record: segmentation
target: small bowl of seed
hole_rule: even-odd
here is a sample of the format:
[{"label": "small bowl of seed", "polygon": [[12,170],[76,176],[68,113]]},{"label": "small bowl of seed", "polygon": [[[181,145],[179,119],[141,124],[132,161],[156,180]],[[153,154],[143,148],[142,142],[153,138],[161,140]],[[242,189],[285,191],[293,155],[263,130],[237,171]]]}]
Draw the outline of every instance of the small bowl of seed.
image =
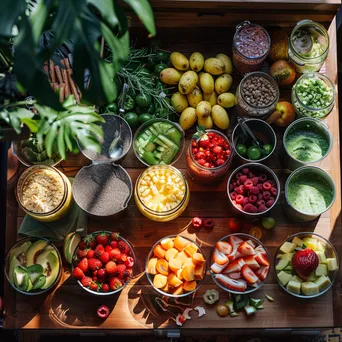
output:
[{"label": "small bowl of seed", "polygon": [[257,118],[261,119],[273,112],[279,99],[279,87],[273,77],[263,72],[258,71],[247,74],[242,80],[237,88],[236,97],[238,112],[240,116]]}]

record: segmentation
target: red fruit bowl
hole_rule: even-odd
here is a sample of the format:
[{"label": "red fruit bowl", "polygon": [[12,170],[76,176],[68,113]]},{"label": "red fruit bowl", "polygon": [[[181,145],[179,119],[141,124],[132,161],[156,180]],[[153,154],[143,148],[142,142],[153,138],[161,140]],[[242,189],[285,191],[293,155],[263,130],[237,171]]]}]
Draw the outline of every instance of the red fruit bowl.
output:
[{"label": "red fruit bowl", "polygon": [[129,242],[119,235],[112,239],[110,234],[117,234],[109,231],[97,231],[83,238],[74,252],[72,266],[72,275],[83,289],[95,295],[105,296],[112,295],[121,291],[129,282],[133,276],[133,270],[136,259],[133,248]]},{"label": "red fruit bowl", "polygon": [[261,287],[265,282],[270,270],[270,254],[261,241],[250,235],[241,233],[227,235],[218,241],[213,249],[211,256],[211,260],[210,273],[215,283],[224,290],[231,293],[240,294],[247,294],[255,291]]},{"label": "red fruit bowl", "polygon": [[300,298],[314,298],[319,296],[328,291],[332,286],[336,279],[339,268],[339,262],[337,252],[331,243],[323,237],[313,232],[301,232],[293,235],[289,237],[281,244],[276,252],[274,262],[274,268],[279,285],[287,292],[293,296]]}]

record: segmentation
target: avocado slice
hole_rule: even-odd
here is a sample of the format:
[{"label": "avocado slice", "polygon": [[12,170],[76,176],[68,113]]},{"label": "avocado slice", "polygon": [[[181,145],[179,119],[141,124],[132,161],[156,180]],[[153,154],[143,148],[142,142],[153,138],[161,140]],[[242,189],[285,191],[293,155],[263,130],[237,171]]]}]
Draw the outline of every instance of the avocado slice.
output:
[{"label": "avocado slice", "polygon": [[37,252],[39,252],[46,247],[47,243],[47,241],[43,240],[37,240],[29,247],[26,253],[27,265],[28,266],[30,266],[37,262],[35,262]]},{"label": "avocado slice", "polygon": [[15,257],[16,258],[13,258],[10,264],[9,268],[9,272],[8,277],[9,275],[9,280],[13,285],[14,283],[14,270],[16,267],[21,265],[20,261]]},{"label": "avocado slice", "polygon": [[30,286],[29,284],[30,280],[29,275],[26,269],[22,266],[18,266],[14,268],[14,285],[19,289],[26,292],[29,288]]},{"label": "avocado slice", "polygon": [[45,251],[38,256],[37,261],[43,268],[44,269],[43,274],[44,274],[46,278],[46,282],[45,283],[41,288],[42,289],[46,289],[50,287],[56,279],[58,275],[59,271],[59,262],[58,257],[55,251],[53,252],[49,251]]},{"label": "avocado slice", "polygon": [[29,241],[24,243],[20,246],[15,248],[11,251],[10,258],[10,263],[13,259],[14,258],[19,258],[21,254],[25,254],[29,248],[29,247],[33,244]]}]

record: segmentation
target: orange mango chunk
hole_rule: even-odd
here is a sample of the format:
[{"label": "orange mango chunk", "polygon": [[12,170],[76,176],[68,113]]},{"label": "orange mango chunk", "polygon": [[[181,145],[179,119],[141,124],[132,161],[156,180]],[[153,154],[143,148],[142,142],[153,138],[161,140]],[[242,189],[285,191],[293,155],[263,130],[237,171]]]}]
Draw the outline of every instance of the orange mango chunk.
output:
[{"label": "orange mango chunk", "polygon": [[192,255],[192,259],[195,265],[196,264],[204,264],[205,260],[202,254],[200,253],[196,253]]},{"label": "orange mango chunk", "polygon": [[196,281],[185,281],[183,285],[183,288],[184,290],[189,292],[195,290],[197,285]]},{"label": "orange mango chunk", "polygon": [[182,274],[183,276],[186,281],[191,281],[195,280],[195,267],[193,266],[187,266],[183,268]]},{"label": "orange mango chunk", "polygon": [[185,248],[185,252],[190,256],[192,256],[197,252],[198,248],[195,244],[191,243],[189,243]]},{"label": "orange mango chunk", "polygon": [[176,248],[180,251],[182,251],[189,243],[190,242],[186,239],[180,236],[177,236],[174,240],[174,244],[175,248]]},{"label": "orange mango chunk", "polygon": [[158,259],[157,263],[156,264],[156,268],[158,272],[164,275],[168,275],[169,273],[168,266],[168,262],[164,259]]},{"label": "orange mango chunk", "polygon": [[157,274],[156,267],[156,266],[158,259],[156,258],[151,258],[148,263],[147,270],[148,273],[153,275]]},{"label": "orange mango chunk", "polygon": [[183,280],[184,279],[182,273],[183,269],[181,267],[176,273],[177,278],[180,278],[178,279]]},{"label": "orange mango chunk", "polygon": [[162,288],[160,289],[165,292],[169,292],[170,288],[169,289],[169,285],[167,282],[166,285]]},{"label": "orange mango chunk", "polygon": [[204,275],[204,264],[197,264],[195,268],[195,278],[196,280],[200,280],[203,279]]},{"label": "orange mango chunk", "polygon": [[164,288],[167,283],[168,279],[167,276],[166,276],[162,274],[156,274],[153,281],[154,286],[159,289]]},{"label": "orange mango chunk", "polygon": [[178,250],[174,248],[171,248],[167,250],[165,254],[165,258],[168,262],[171,258],[176,258],[178,254]]},{"label": "orange mango chunk", "polygon": [[163,239],[160,243],[163,249],[168,250],[174,247],[174,243],[172,239],[170,238],[165,238],[167,239]]},{"label": "orange mango chunk", "polygon": [[181,270],[182,265],[182,261],[177,259],[173,259],[173,258],[169,260],[169,267],[172,271],[176,273],[180,268]]},{"label": "orange mango chunk", "polygon": [[170,273],[167,278],[167,283],[168,281],[169,286],[176,287],[177,287],[183,284],[183,282],[178,278],[177,278],[175,274],[171,273]]},{"label": "orange mango chunk", "polygon": [[165,250],[161,247],[162,246],[158,244],[154,249],[154,254],[157,258],[164,259],[166,251],[165,253]]},{"label": "orange mango chunk", "polygon": [[187,266],[191,266],[195,267],[194,263],[193,262],[192,258],[187,258],[183,263],[183,268]]},{"label": "orange mango chunk", "polygon": [[181,284],[180,286],[176,288],[173,292],[173,295],[179,295],[183,293],[183,287]]},{"label": "orange mango chunk", "polygon": [[181,253],[180,251],[176,257],[176,259],[182,261],[180,262],[184,263],[188,257],[183,250]]}]

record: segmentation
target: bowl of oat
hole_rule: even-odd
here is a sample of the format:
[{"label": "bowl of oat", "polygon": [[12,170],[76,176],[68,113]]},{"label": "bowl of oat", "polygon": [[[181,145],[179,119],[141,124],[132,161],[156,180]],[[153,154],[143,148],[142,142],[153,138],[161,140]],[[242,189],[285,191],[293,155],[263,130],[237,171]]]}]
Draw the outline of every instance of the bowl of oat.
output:
[{"label": "bowl of oat", "polygon": [[35,165],[28,168],[20,175],[16,188],[16,197],[19,204],[25,213],[40,221],[47,222],[57,221],[65,215],[71,206],[72,198],[72,190],[70,181],[65,175],[53,167],[45,165]]}]

